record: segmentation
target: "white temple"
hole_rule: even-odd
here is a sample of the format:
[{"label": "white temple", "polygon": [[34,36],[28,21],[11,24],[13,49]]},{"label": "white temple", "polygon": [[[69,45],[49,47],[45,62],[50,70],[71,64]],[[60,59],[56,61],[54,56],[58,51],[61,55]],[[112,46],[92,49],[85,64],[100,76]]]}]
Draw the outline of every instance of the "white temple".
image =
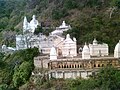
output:
[{"label": "white temple", "polygon": [[97,40],[95,38],[93,41],[93,44],[89,44],[90,51],[90,55],[93,56],[107,56],[108,54],[108,44],[102,43],[104,44],[98,44]]},{"label": "white temple", "polygon": [[40,39],[40,45],[39,45],[41,49],[42,53],[47,54],[49,54],[52,47],[55,46],[56,48],[57,56],[70,57],[77,56],[77,51],[76,40],[74,37],[73,40],[71,39],[69,34],[67,34],[65,39],[61,37],[56,35],[52,36],[45,37]]},{"label": "white temple", "polygon": [[57,60],[57,53],[55,47],[52,47],[50,53],[50,60]]},{"label": "white temple", "polygon": [[90,51],[87,45],[86,46],[86,42],[83,48],[82,55],[82,59],[90,59]]},{"label": "white temple", "polygon": [[23,35],[19,34],[21,35],[16,35],[16,50],[29,48],[32,47],[38,47],[39,49],[39,37],[35,35],[34,36],[34,32],[38,25],[39,25],[38,20],[36,20],[35,15],[33,15],[32,19],[29,24],[29,21],[28,23],[26,16],[24,17],[23,26]]},{"label": "white temple", "polygon": [[29,24],[29,21],[28,23],[26,16],[24,17],[23,26],[23,33],[28,32],[34,33],[34,32],[38,25],[39,25],[38,20],[36,20],[35,14],[34,16],[33,14],[32,19]]},{"label": "white temple", "polygon": [[12,47],[7,47],[6,45],[2,45],[2,51],[3,53],[7,53],[10,52],[10,53],[15,51],[17,49]]},{"label": "white temple", "polygon": [[64,32],[62,31],[66,31],[72,28],[71,27],[70,25],[66,25],[65,21],[64,21],[61,23],[63,24],[58,27],[55,28],[57,29],[50,33],[53,35],[60,35]]},{"label": "white temple", "polygon": [[[40,52],[44,54],[50,54],[51,49],[54,45],[56,48],[56,50],[57,56],[68,57],[72,57],[77,56],[77,49],[76,40],[77,42],[76,38],[71,39],[69,34],[66,35],[66,38],[64,38],[60,36],[59,37],[60,33],[62,36],[63,31],[66,31],[72,28],[71,27],[70,25],[66,25],[65,21],[64,21],[61,23],[63,24],[58,27],[55,28],[57,29],[50,34],[52,35],[46,36],[42,34],[42,33],[38,35],[34,35],[34,31],[37,27],[39,24],[37,19],[36,21],[35,15],[33,15],[32,19],[29,24],[29,22],[28,22],[26,17],[24,17],[23,26],[23,35],[16,35],[16,50],[29,48],[32,47],[32,48],[34,47],[38,47]],[[104,43],[102,44],[98,44],[97,40],[95,39],[94,39],[92,44],[89,44],[89,50],[87,50],[83,48],[84,49],[82,53],[83,53],[83,58],[86,59],[84,58],[89,58],[89,56],[86,57],[86,54],[89,53],[90,53],[90,56],[104,56],[108,55],[108,45]],[[83,46],[86,47],[86,46],[87,45]],[[84,51],[85,50],[87,51]]]},{"label": "white temple", "polygon": [[33,15],[32,20],[30,22],[30,28],[32,33],[34,33],[34,32],[38,25],[39,25],[38,20],[37,21],[35,15]]},{"label": "white temple", "polygon": [[74,37],[73,40],[71,39],[69,34],[67,35],[65,39],[62,37],[58,35],[57,36],[58,33],[60,34],[64,33],[63,32],[63,31],[67,31],[67,30],[71,29],[70,25],[66,25],[65,21],[63,21],[62,25],[61,25],[58,27],[55,28],[58,29],[54,31],[51,33],[56,32],[57,32],[57,33],[57,34],[51,35],[47,36],[43,35],[42,33],[38,35],[34,35],[34,31],[36,27],[37,28],[38,23],[39,24],[35,17],[35,15],[33,15],[32,19],[29,24],[29,22],[28,22],[26,17],[24,17],[23,26],[23,35],[16,35],[16,48],[17,50],[22,49],[24,49],[32,47],[32,48],[34,47],[38,47],[40,52],[44,54],[50,54],[51,49],[54,45],[56,48],[56,52],[58,56],[61,56],[68,57],[66,56],[70,57],[68,56],[74,57],[72,56],[77,56],[77,53],[76,40]]},{"label": "white temple", "polygon": [[116,58],[120,58],[120,39],[119,41],[115,47],[114,52],[114,57]]},{"label": "white temple", "polygon": [[62,53],[63,56],[69,56],[74,57],[72,56],[77,56],[77,50],[76,43],[76,39],[74,37],[74,40],[71,39],[69,33],[68,35],[67,33],[66,38],[63,42],[63,46]]}]

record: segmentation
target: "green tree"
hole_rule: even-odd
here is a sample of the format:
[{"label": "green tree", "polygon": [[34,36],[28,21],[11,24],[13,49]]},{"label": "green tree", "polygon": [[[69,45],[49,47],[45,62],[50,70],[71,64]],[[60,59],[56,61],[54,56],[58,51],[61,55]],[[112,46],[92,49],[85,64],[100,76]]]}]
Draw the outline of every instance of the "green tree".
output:
[{"label": "green tree", "polygon": [[119,83],[120,85],[120,71],[117,71],[119,70],[110,66],[109,66],[107,67],[106,67],[100,70],[101,71],[97,74],[95,80],[96,78],[96,83],[97,83],[99,88],[101,89],[105,89],[103,90],[107,89],[114,90],[118,90],[120,88]]},{"label": "green tree", "polygon": [[24,62],[16,69],[15,70],[13,77],[13,83],[15,87],[18,87],[26,83],[29,79],[32,71],[32,67],[30,62]]},{"label": "green tree", "polygon": [[66,9],[64,8],[60,9],[62,8],[56,8],[58,9],[53,9],[52,12],[52,18],[56,20],[58,20],[67,16],[68,16],[68,13]]},{"label": "green tree", "polygon": [[39,33],[43,33],[43,30],[41,26],[37,26],[37,27],[34,32],[35,35],[38,35]]},{"label": "green tree", "polygon": [[76,1],[77,0],[65,0],[64,3],[64,7],[67,9],[73,9],[78,7],[78,5]]}]

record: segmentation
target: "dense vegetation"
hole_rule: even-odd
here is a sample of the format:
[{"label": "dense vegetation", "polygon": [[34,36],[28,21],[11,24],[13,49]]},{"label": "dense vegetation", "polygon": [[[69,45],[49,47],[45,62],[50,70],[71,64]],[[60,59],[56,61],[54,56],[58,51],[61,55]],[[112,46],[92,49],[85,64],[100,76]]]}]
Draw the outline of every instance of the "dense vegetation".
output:
[{"label": "dense vegetation", "polygon": [[[1,44],[6,44],[9,46],[13,46],[15,45],[14,40],[15,42],[15,34],[17,33],[21,33],[22,31],[22,25],[23,17],[26,16],[27,16],[29,22],[31,18],[34,13],[39,21],[40,22],[42,22],[42,26],[46,26],[53,27],[60,25],[63,19],[64,20],[69,24],[72,26],[72,30],[68,31],[72,36],[73,37],[74,35],[77,39],[77,43],[81,45],[85,43],[85,42],[90,43],[92,42],[93,38],[97,38],[99,41],[100,42],[104,42],[110,45],[110,50],[112,53],[116,43],[117,43],[120,38],[120,0],[0,0],[0,38]],[[47,34],[52,30],[43,30],[48,32],[47,33]]]},{"label": "dense vegetation", "polygon": [[39,52],[37,48],[32,48],[34,49],[29,49],[17,51],[12,54],[11,54],[6,55],[5,53],[5,56],[0,58],[0,90],[12,90],[16,89],[15,90],[19,88],[22,85],[28,82],[31,75],[31,71],[32,72],[34,68],[34,64],[33,59],[35,56],[39,54]]}]

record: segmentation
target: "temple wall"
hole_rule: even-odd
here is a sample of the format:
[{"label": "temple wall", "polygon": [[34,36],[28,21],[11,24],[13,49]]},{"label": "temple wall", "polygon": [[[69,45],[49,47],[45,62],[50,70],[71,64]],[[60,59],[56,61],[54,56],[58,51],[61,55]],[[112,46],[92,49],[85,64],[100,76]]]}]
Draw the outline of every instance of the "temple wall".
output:
[{"label": "temple wall", "polygon": [[49,60],[47,59],[42,58],[42,56],[38,56],[40,57],[35,57],[34,60],[34,66],[40,68],[48,68],[48,66]]},{"label": "temple wall", "polygon": [[51,77],[58,78],[65,78],[63,79],[73,78],[74,79],[78,77],[79,78],[88,78],[91,74],[92,76],[92,72],[90,71],[78,71],[80,70],[76,71],[71,71],[67,70],[69,71],[54,71],[49,74],[50,77],[53,78]]},{"label": "temple wall", "polygon": [[48,59],[50,58],[47,56],[38,56],[40,57],[35,57],[34,59],[34,63],[35,67],[41,68],[45,68],[49,69],[48,74],[49,74],[49,78],[53,77],[56,78],[66,78],[64,79],[71,78],[75,78],[79,77],[84,78],[88,78],[91,74],[92,76],[93,72],[97,72],[100,68],[102,68],[106,66],[112,66],[118,68],[120,68],[120,63],[119,59],[112,57],[95,58],[87,59],[76,58],[62,59],[58,59],[53,61]]},{"label": "temple wall", "polygon": [[69,60],[66,59],[66,61],[59,61],[61,60],[57,61],[50,61],[49,64],[49,72],[53,75],[50,77],[59,78],[66,78],[64,79],[69,78],[75,78],[79,77],[83,78],[87,78],[91,75],[92,75],[93,72],[97,72],[99,69],[104,67],[110,65],[114,67],[120,68],[120,64],[118,59],[116,58],[102,58],[96,59],[98,58],[94,59],[96,58],[92,59],[86,60],[79,59],[75,61],[75,59]]}]

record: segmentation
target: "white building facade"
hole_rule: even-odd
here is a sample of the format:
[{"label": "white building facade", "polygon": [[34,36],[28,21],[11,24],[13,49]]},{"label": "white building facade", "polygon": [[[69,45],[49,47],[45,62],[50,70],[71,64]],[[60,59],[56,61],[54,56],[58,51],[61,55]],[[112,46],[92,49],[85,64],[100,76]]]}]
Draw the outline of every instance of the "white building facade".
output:
[{"label": "white building facade", "polygon": [[89,44],[90,51],[90,55],[93,56],[108,56],[109,51],[108,46],[109,45],[104,43],[102,44],[98,44],[97,40],[95,38],[93,41],[93,44]]},{"label": "white building facade", "polygon": [[71,39],[69,33],[68,35],[67,33],[66,38],[63,42],[62,54],[64,58],[65,57],[67,56],[70,57],[77,56],[77,50],[76,39],[74,37],[73,40]]},{"label": "white building facade", "polygon": [[119,41],[116,45],[114,51],[114,57],[116,58],[120,58],[120,39]]},{"label": "white building facade", "polygon": [[87,45],[86,46],[86,42],[83,48],[82,55],[82,59],[90,59],[90,51]]}]

